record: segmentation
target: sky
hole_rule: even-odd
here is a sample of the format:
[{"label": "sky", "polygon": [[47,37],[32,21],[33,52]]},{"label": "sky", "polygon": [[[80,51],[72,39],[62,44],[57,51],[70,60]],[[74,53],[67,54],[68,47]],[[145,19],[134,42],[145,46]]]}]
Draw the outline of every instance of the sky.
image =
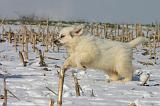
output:
[{"label": "sky", "polygon": [[44,17],[49,17],[50,19],[57,20],[78,20],[95,21],[102,22],[123,23],[137,23],[135,22],[145,23],[160,22],[160,0],[0,0],[0,17],[15,18],[19,17],[17,16],[19,15],[23,15],[36,14],[37,16]]}]

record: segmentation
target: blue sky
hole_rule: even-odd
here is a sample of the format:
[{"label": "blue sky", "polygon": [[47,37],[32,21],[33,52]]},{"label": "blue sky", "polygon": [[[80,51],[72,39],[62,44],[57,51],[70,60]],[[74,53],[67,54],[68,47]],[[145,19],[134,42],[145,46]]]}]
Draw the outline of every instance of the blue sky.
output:
[{"label": "blue sky", "polygon": [[149,23],[157,21],[160,22],[160,12],[159,14],[160,6],[160,0],[0,0],[0,17],[8,17],[8,18],[12,17],[16,18],[19,14],[23,15],[35,13],[36,15],[44,17],[49,17],[56,20],[79,20],[81,19],[89,21],[114,22],[112,23],[134,23],[138,22],[145,23]]}]

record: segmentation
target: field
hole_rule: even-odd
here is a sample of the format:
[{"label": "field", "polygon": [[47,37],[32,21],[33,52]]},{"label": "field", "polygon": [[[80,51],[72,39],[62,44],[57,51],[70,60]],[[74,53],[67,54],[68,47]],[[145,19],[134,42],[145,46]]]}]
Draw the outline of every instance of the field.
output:
[{"label": "field", "polygon": [[[160,106],[160,62],[160,33],[159,26],[143,26],[139,24],[135,25],[118,25],[115,27],[108,26],[99,24],[100,25],[95,24],[93,25],[87,24],[86,29],[94,36],[98,36],[103,39],[110,39],[119,41],[123,42],[127,42],[139,36],[145,36],[149,38],[151,42],[146,44],[140,45],[133,49],[133,63],[137,68],[134,76],[133,81],[125,82],[108,82],[108,77],[103,71],[91,69],[87,69],[87,71],[80,70],[76,69],[69,69],[65,74],[64,86],[63,93],[63,101],[62,99],[63,106]],[[7,106],[47,106],[51,100],[54,102],[54,106],[57,106],[58,90],[58,84],[60,68],[67,57],[66,49],[64,47],[60,47],[54,44],[54,41],[57,37],[58,33],[62,26],[34,25],[1,25],[0,28],[0,93],[1,97],[0,101],[0,105],[7,102]],[[138,72],[149,73],[150,77],[149,82],[142,86],[139,80]],[[75,89],[76,81],[78,81],[78,87],[80,90],[80,96],[77,96],[77,93]],[[7,97],[5,93],[5,89],[7,93]]]}]

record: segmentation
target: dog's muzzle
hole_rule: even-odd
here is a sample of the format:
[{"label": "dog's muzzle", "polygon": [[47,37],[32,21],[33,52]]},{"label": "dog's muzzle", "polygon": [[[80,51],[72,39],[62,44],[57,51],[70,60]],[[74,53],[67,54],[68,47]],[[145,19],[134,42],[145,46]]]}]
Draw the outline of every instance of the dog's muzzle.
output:
[{"label": "dog's muzzle", "polygon": [[54,44],[58,46],[62,46],[64,44],[60,43],[59,39],[55,39],[57,40],[54,40]]}]

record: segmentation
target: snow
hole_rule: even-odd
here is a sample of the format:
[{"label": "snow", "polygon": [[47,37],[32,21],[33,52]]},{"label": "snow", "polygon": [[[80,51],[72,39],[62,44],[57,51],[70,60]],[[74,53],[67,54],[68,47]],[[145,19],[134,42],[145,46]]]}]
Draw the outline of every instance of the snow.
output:
[{"label": "snow", "polygon": [[[138,67],[138,71],[148,72],[151,74],[149,83],[149,86],[140,86],[139,76],[135,75],[133,81],[125,82],[116,81],[116,82],[107,82],[108,76],[102,71],[92,69],[88,69],[84,71],[76,69],[71,69],[66,72],[65,79],[63,97],[63,106],[127,106],[132,103],[134,103],[138,106],[160,106],[160,85],[159,87],[160,81],[160,62],[158,58],[157,64],[152,66],[150,65],[146,66],[139,63],[136,61],[145,61],[143,62],[150,61],[148,56],[144,56],[140,53],[144,52],[141,45],[136,49],[134,49],[134,57],[133,62],[136,67]],[[48,71],[44,70],[45,67],[40,67],[39,64],[38,54],[34,53],[29,44],[29,62],[25,68],[21,63],[18,54],[14,49],[13,45],[6,42],[0,44],[0,95],[3,95],[3,79],[4,75],[8,78],[6,79],[7,83],[7,89],[17,96],[20,100],[16,99],[12,94],[8,93],[8,106],[44,106],[48,105],[50,98],[54,99],[56,106],[58,86],[58,74],[59,68],[56,68],[55,65],[62,66],[66,56],[66,50],[62,47],[59,52],[54,52],[50,50],[49,52],[45,52],[45,56],[61,59],[60,60],[44,59],[48,66]],[[77,97],[75,91],[74,83],[74,79],[71,73],[73,73],[77,76],[80,85],[84,93],[81,92],[81,96]],[[4,104],[3,103],[3,99],[0,99],[0,105]],[[48,88],[55,92],[54,93],[47,89]],[[43,50],[44,47],[38,46]],[[159,52],[160,50],[158,47],[157,51]],[[94,95],[92,95],[92,89]],[[17,48],[20,50],[20,47]],[[160,55],[157,57],[160,58]]]}]

